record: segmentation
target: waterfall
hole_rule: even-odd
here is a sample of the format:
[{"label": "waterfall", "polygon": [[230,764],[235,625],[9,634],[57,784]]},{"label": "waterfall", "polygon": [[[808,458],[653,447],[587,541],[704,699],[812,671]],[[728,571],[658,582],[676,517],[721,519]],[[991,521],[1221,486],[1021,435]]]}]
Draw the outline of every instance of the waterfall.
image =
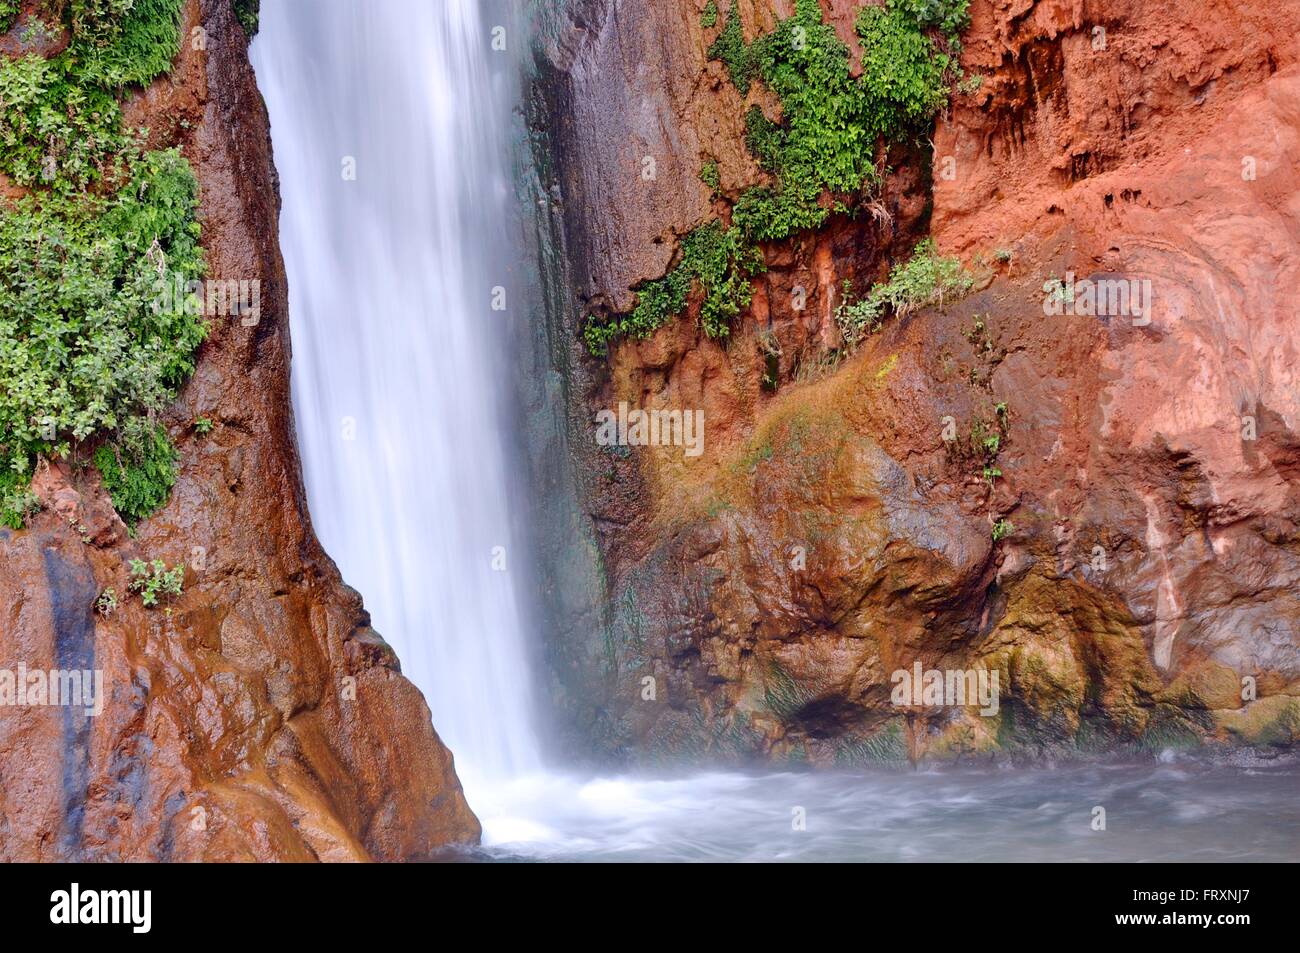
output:
[{"label": "waterfall", "polygon": [[277,0],[264,4],[251,55],[269,111],[282,197],[280,239],[288,276],[293,348],[293,403],[313,524],[346,581],[362,593],[377,630],[395,647],[405,674],[424,691],[437,730],[452,751],[472,805],[476,786],[527,773],[538,765],[525,637],[515,563],[524,561],[513,539],[503,407],[509,367],[501,352],[509,310],[494,310],[516,265],[505,230],[511,200],[508,131],[516,74],[492,44],[503,37],[481,0]]}]

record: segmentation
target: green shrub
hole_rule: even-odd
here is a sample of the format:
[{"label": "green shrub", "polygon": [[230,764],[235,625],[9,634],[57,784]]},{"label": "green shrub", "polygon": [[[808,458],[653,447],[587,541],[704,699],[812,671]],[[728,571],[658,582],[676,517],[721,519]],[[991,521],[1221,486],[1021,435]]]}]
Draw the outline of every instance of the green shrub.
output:
[{"label": "green shrub", "polygon": [[[684,308],[692,282],[700,279],[706,296],[701,319],[712,336],[726,334],[726,323],[750,303],[749,277],[763,267],[756,243],[781,240],[822,226],[833,211],[847,211],[878,184],[876,145],[922,131],[947,98],[949,77],[956,69],[957,34],[966,26],[968,0],[886,0],[885,6],[862,7],[855,26],[864,48],[861,77],[853,77],[849,48],[824,19],[819,0],[796,0],[795,12],[768,34],[746,44],[737,4],[733,0],[723,28],[707,52],[710,59],[723,61],[736,88],[745,96],[756,78],[780,99],[781,122],[770,119],[756,104],[745,114],[746,145],[758,164],[773,177],[773,183],[747,189],[735,202],[728,231],[714,221],[691,232],[727,245],[726,255],[709,258],[729,263],[703,273],[688,266],[691,256],[686,247],[674,271],[637,289],[639,297],[632,315],[589,321],[584,334],[592,353],[605,354],[609,341],[623,333],[645,336]],[[881,320],[886,306],[901,314],[913,301],[912,274],[904,274],[879,298],[846,306],[841,325],[859,338]],[[950,276],[935,274],[941,296]],[[926,266],[939,269],[942,260],[931,258]]]},{"label": "green shrub", "polygon": [[709,0],[702,12],[700,22],[703,29],[710,29],[716,26],[719,14],[718,8],[715,0]]},{"label": "green shrub", "polygon": [[781,152],[784,142],[781,127],[776,123],[768,119],[759,106],[753,104],[746,114],[746,146],[762,169],[775,174],[781,167]]},{"label": "green shrub", "polygon": [[95,451],[94,460],[115,508],[132,528],[142,519],[147,518],[166,503],[175,482],[178,454],[163,427],[138,417],[129,420],[121,429],[113,442],[102,445]]},{"label": "green shrub", "polygon": [[144,85],[168,70],[179,49],[181,18],[184,0],[73,0],[68,10],[73,39],[65,55],[71,62],[71,73],[80,83],[114,89],[129,85]]},{"label": "green shrub", "polygon": [[178,49],[182,0],[75,0],[64,11],[72,36],[67,50],[50,60],[34,55],[0,60],[0,169],[22,187],[45,186],[66,195],[78,193],[90,186],[114,182],[122,173],[132,139],[120,130],[120,109],[115,95],[126,85],[143,84],[167,70]]},{"label": "green shrub", "polygon": [[95,604],[95,608],[98,613],[105,618],[110,617],[119,606],[116,590],[110,587],[102,591],[96,600]]},{"label": "green shrub", "polygon": [[969,0],[889,0],[890,4],[898,7],[914,22],[923,29],[938,29],[953,47],[959,47],[959,34],[969,26]]},{"label": "green shrub", "polygon": [[0,33],[7,33],[13,26],[20,11],[20,7],[19,0],[0,0]]},{"label": "green shrub", "polygon": [[[129,184],[112,197],[74,200],[48,194],[42,202],[20,198],[0,216],[0,469],[18,474],[23,487],[38,454],[64,456],[73,444],[118,428],[165,406],[194,367],[195,350],[207,332],[203,318],[192,309],[156,309],[157,283],[163,272],[189,280],[203,273],[202,251],[198,244],[197,184],[187,162],[175,151],[150,153],[132,162]],[[128,501],[121,510],[128,519],[142,518],[157,495],[132,491],[138,480],[122,481],[113,496]],[[134,448],[151,449],[135,434]]]},{"label": "green shrub", "polygon": [[955,63],[947,53],[940,50],[910,9],[917,4],[908,0],[890,0],[885,6],[868,6],[860,10],[855,28],[863,47],[861,83],[866,92],[868,117],[872,136],[897,139],[929,122],[950,94],[944,78]]},{"label": "green shrub", "polygon": [[259,28],[260,0],[233,0],[235,13],[242,27],[249,38],[255,36]]},{"label": "green shrub", "polygon": [[711,192],[715,194],[719,192],[720,188],[720,175],[717,163],[716,161],[710,160],[702,165],[699,175],[700,180],[710,188]]},{"label": "green shrub", "polygon": [[1015,526],[1011,521],[1004,519],[1000,519],[993,524],[991,535],[994,542],[997,542],[1011,535],[1015,530]]},{"label": "green shrub", "polygon": [[906,262],[895,266],[887,283],[873,292],[889,305],[895,316],[901,317],[916,309],[943,304],[946,299],[959,297],[969,291],[974,280],[964,269],[959,259],[952,257],[943,257],[938,254],[930,237],[917,244],[911,258]]},{"label": "green shrub", "polygon": [[630,314],[613,317],[607,321],[589,320],[584,332],[584,339],[593,354],[606,354],[609,342],[624,336],[644,339],[685,308],[690,291],[698,283],[703,293],[699,319],[710,337],[722,337],[728,335],[730,321],[749,305],[752,297],[751,277],[764,268],[761,256],[755,248],[746,244],[736,229],[726,229],[715,220],[692,231],[682,240],[679,261],[664,277],[638,286],[638,302]]},{"label": "green shrub", "polygon": [[112,439],[95,453],[106,486],[123,516],[133,523],[161,505],[174,481],[175,452],[164,430],[150,422],[193,369],[195,351],[207,331],[197,308],[157,308],[159,281],[189,281],[203,274],[197,183],[188,163],[175,150],[142,154],[131,137],[123,134],[117,96],[125,85],[145,83],[168,68],[178,49],[182,0],[70,0],[58,8],[71,35],[66,50],[51,59],[0,57],[0,170],[32,194],[0,205],[0,522],[20,527],[35,505],[28,486],[38,456],[66,456],[74,445],[102,435]]},{"label": "green shrub", "polygon": [[15,529],[21,529],[28,517],[39,510],[40,505],[35,496],[28,487],[28,477],[11,469],[0,469],[0,525]]},{"label": "green shrub", "polygon": [[0,114],[0,169],[18,184],[27,187],[45,185],[65,195],[76,194],[90,185],[114,178],[122,171],[122,154],[130,141],[119,132],[120,110],[111,93],[96,87],[82,87],[71,80],[68,71],[70,61],[64,57],[48,60],[32,55],[16,59],[0,58],[0,100],[5,105]]}]

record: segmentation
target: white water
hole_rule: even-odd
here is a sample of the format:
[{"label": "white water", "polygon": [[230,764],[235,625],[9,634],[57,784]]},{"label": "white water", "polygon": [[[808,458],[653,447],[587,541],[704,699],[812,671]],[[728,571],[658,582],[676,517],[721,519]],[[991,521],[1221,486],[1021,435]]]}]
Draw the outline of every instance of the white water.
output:
[{"label": "white water", "polygon": [[[347,581],[362,592],[377,628],[396,648],[405,672],[424,692],[483,828],[487,855],[544,859],[773,860],[1023,860],[1294,859],[1300,852],[1299,773],[1290,765],[1237,768],[1180,763],[1011,771],[989,769],[914,773],[702,774],[672,778],[576,778],[542,770],[536,739],[527,648],[513,574],[491,569],[492,547],[505,545],[510,566],[511,512],[498,406],[507,362],[495,360],[500,314],[489,309],[490,287],[509,284],[506,240],[508,69],[500,86],[489,76],[489,29],[477,0],[268,0],[252,55],[269,109],[283,201],[280,238],[290,281],[295,409],[313,522]],[[1108,832],[1092,830],[1093,806],[1108,808]],[[341,176],[348,155],[356,160],[355,182]],[[791,823],[802,808],[806,830]]]},{"label": "white water", "polygon": [[[395,647],[406,674],[423,690],[440,735],[454,753],[466,791],[538,768],[524,636],[514,581],[511,515],[498,405],[505,363],[497,351],[504,314],[491,308],[493,287],[507,285],[512,262],[503,228],[508,188],[509,69],[496,81],[489,71],[492,23],[481,22],[479,0],[276,0],[264,4],[251,56],[268,106],[283,203],[280,236],[289,280],[295,413],[313,524],[347,582],[362,593],[376,629]],[[344,178],[349,160],[355,160],[355,179]]]}]

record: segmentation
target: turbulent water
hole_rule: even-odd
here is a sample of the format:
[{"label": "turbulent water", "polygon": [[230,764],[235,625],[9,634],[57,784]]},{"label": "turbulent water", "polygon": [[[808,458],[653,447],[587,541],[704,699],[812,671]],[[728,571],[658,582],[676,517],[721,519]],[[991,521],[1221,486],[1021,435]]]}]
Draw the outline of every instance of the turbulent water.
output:
[{"label": "turbulent water", "polygon": [[[453,752],[471,804],[484,822],[485,858],[705,860],[1199,860],[1292,859],[1300,855],[1300,773],[1288,766],[1226,767],[1187,762],[1029,770],[954,770],[868,774],[699,774],[676,778],[577,778],[543,770],[536,735],[525,626],[518,599],[502,413],[501,313],[491,309],[492,288],[508,285],[508,145],[505,132],[512,94],[509,68],[492,68],[490,5],[473,0],[277,0],[264,5],[253,57],[270,112],[283,200],[281,240],[290,282],[294,404],[311,510],[317,531],[431,705],[434,723]],[[1095,808],[1105,809],[1105,830],[1095,830]]]},{"label": "turbulent water", "polygon": [[1294,764],[1231,766],[1170,759],[1162,763],[1026,769],[949,769],[894,773],[704,774],[675,779],[621,778],[574,780],[556,777],[526,779],[495,790],[485,828],[484,858],[590,861],[876,861],[880,862],[1075,861],[1293,861],[1300,853],[1300,771]]}]

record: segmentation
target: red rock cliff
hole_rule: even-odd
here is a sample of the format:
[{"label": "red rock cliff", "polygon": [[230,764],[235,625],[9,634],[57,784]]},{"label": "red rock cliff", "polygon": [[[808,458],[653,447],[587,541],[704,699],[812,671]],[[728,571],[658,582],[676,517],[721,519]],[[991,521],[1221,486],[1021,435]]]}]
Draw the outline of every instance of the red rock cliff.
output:
[{"label": "red rock cliff", "polygon": [[[286,283],[278,245],[278,199],[267,118],[229,0],[194,0],[186,6],[185,38],[200,24],[206,31],[205,51],[186,41],[173,70],[128,104],[128,121],[149,126],[154,145],[180,144],[201,181],[203,238],[211,276],[260,277],[263,310],[255,328],[234,320],[214,323],[194,375],[165,421],[181,453],[180,475],[169,503],[130,538],[91,474],[51,468],[37,483],[46,508],[23,532],[0,531],[0,663],[9,668],[103,670],[106,704],[97,718],[63,707],[11,707],[0,710],[0,858],[8,860],[393,860],[422,858],[449,842],[475,841],[480,833],[422,699],[313,535],[307,512],[291,417]],[[187,563],[184,593],[169,609],[146,609],[133,597],[106,616],[95,611],[96,598],[106,587],[127,593],[127,560],[134,557]],[[196,434],[191,422],[205,416],[216,424],[207,435]]]},{"label": "red rock cliff", "polygon": [[[1297,138],[1300,133],[1300,7],[1207,0],[1159,5],[1118,0],[973,0],[962,65],[984,79],[975,93],[956,94],[933,131],[933,149],[894,154],[880,212],[763,247],[769,271],[756,279],[753,305],[721,343],[703,335],[692,307],[645,342],[623,342],[604,360],[584,354],[572,320],[557,365],[571,383],[569,439],[605,589],[603,642],[584,651],[580,635],[556,626],[557,682],[577,729],[605,752],[633,758],[758,757],[831,763],[999,752],[1028,757],[1208,744],[1290,745],[1300,732],[1300,403],[1296,383]],[[767,96],[759,83],[745,99],[705,52],[720,26],[701,25],[705,2],[581,0],[546,35],[537,90],[551,149],[576,313],[628,310],[636,283],[665,274],[680,236],[716,213],[700,163],[716,157],[724,198],[761,179],[742,142],[744,109]],[[843,279],[879,277],[927,231],[978,278],[973,295],[893,322],[841,363],[833,315]],[[626,401],[633,407],[704,410],[708,449],[696,460],[671,447],[609,453],[593,445],[594,412]],[[1002,706],[996,717],[891,703],[891,673],[923,667],[998,671]],[[1045,312],[1045,284],[1066,276],[1150,281],[1151,319]],[[996,483],[960,447],[975,424],[1006,418]],[[792,1],[736,0],[749,37],[793,12]],[[847,42],[858,3],[823,0],[822,10]],[[658,159],[653,181],[641,174],[645,155]]]}]

